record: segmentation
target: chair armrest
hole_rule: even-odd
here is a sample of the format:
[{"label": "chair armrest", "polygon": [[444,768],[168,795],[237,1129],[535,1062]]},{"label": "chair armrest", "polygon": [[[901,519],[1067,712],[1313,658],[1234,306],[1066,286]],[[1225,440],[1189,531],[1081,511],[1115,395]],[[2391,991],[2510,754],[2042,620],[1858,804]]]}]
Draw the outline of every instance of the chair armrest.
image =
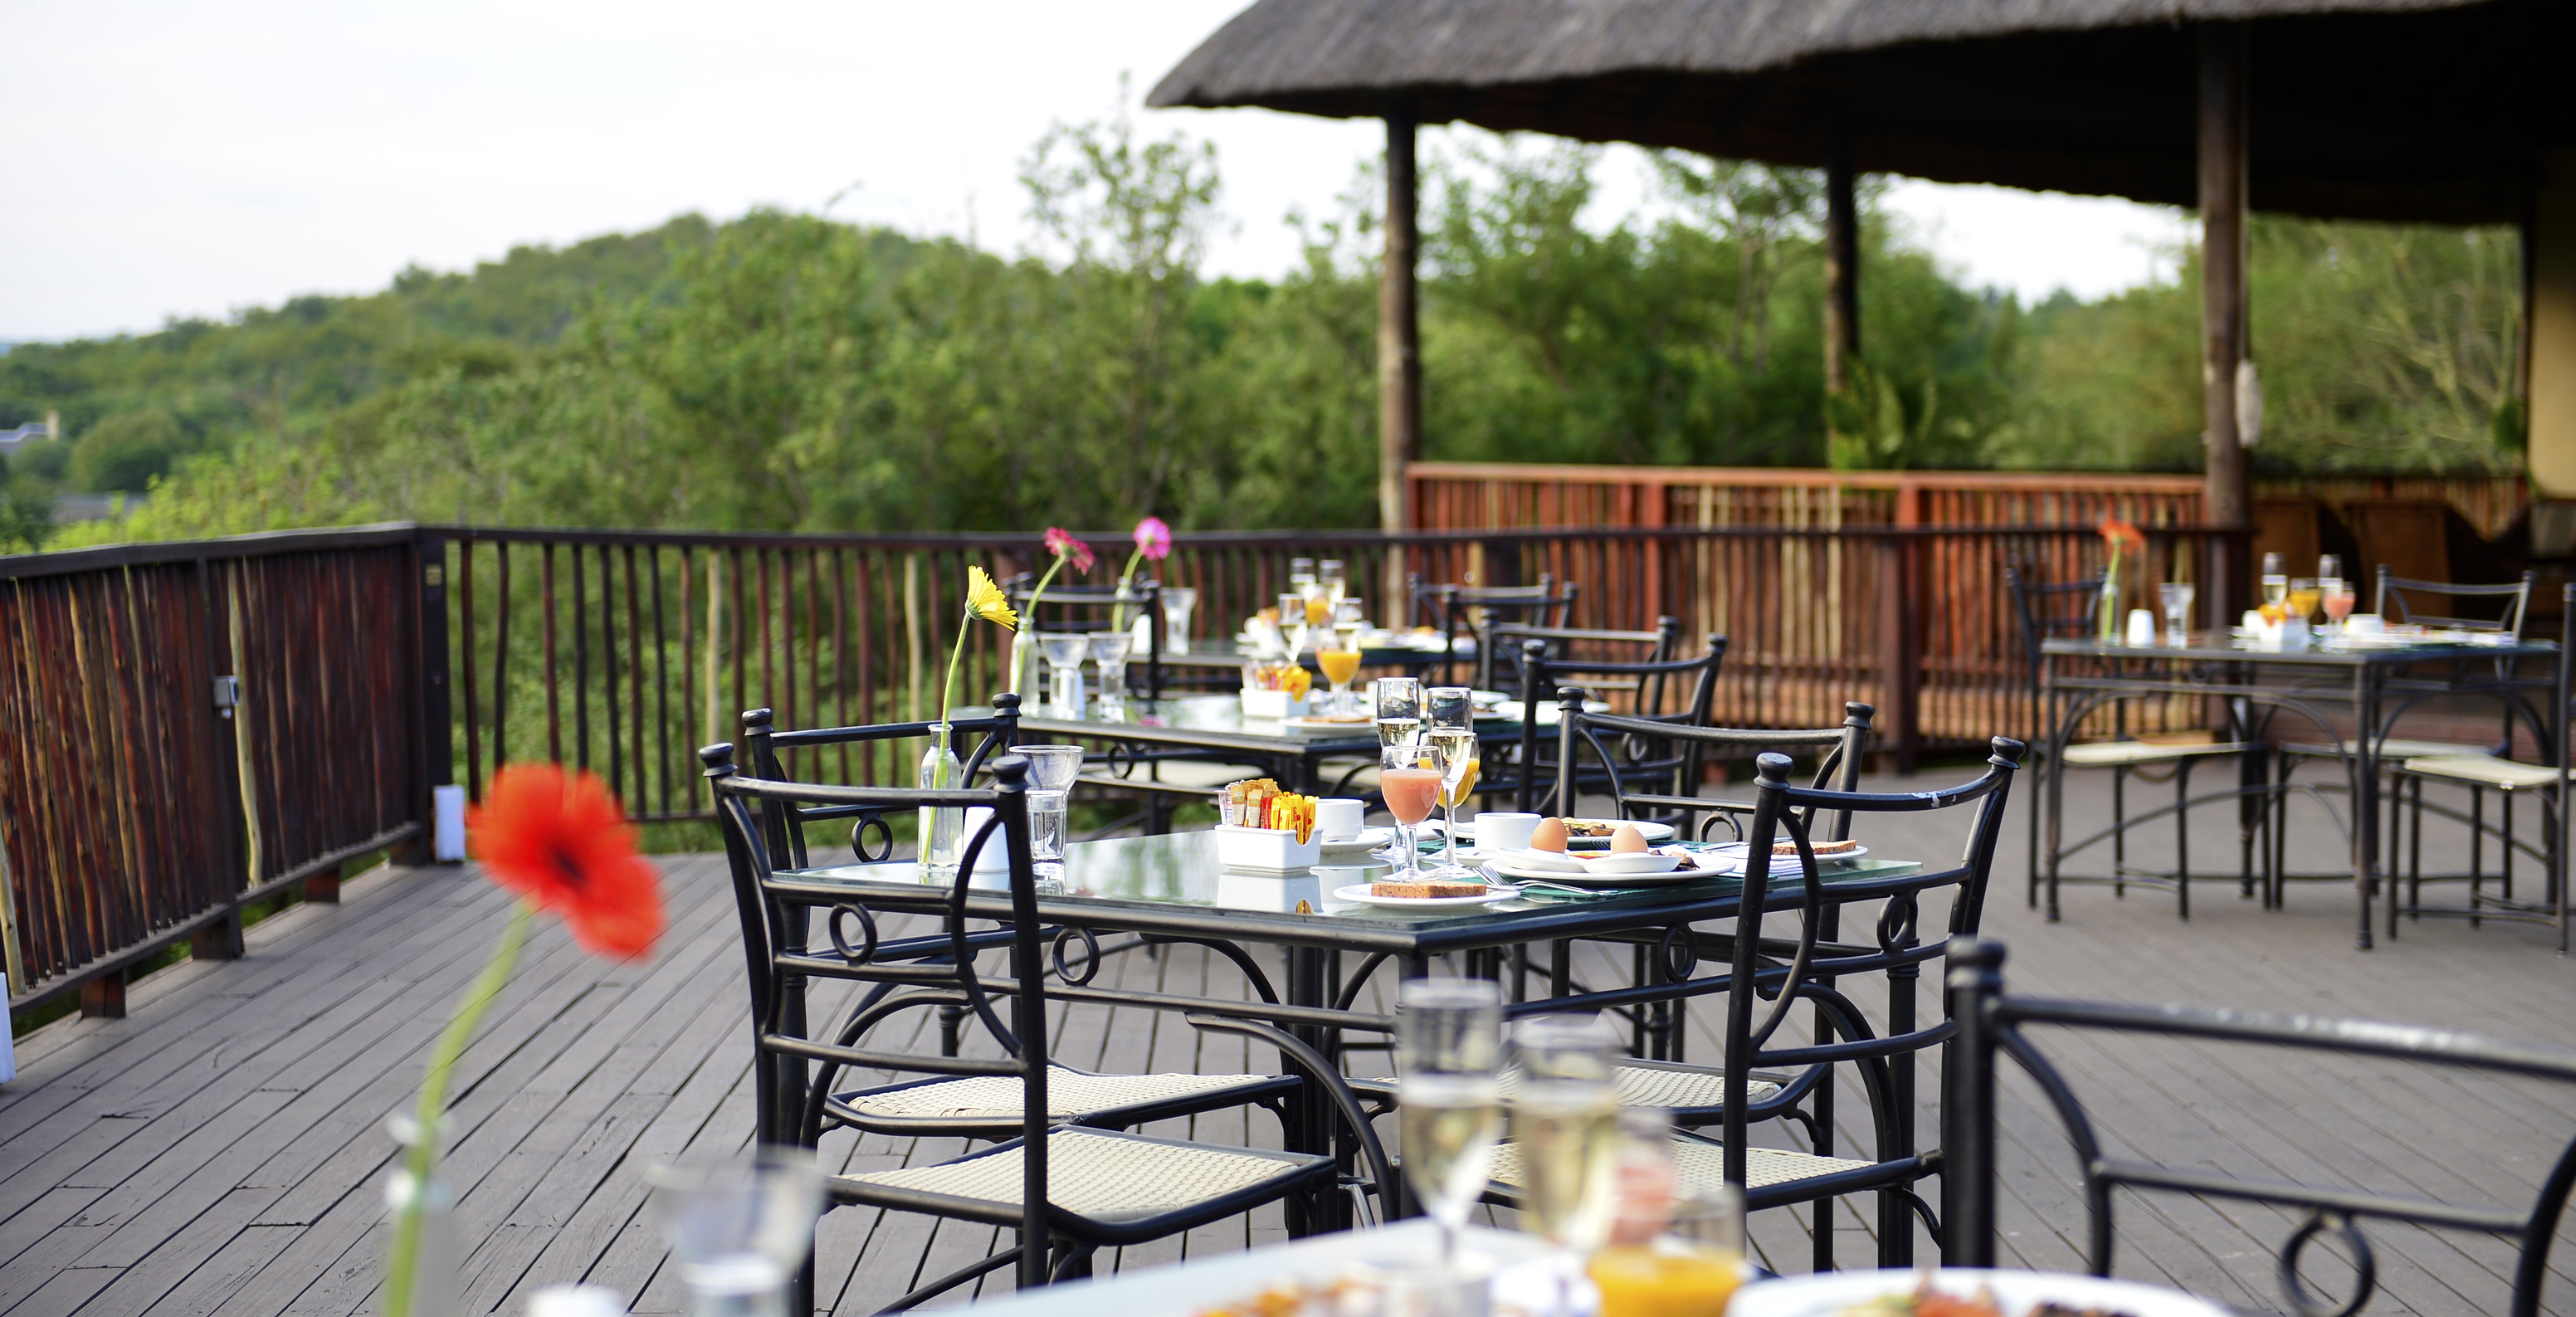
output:
[{"label": "chair armrest", "polygon": [[1358,1099],[1342,1075],[1309,1045],[1280,1029],[1255,1021],[1189,1014],[1184,1018],[1195,1028],[1205,1031],[1235,1033],[1270,1043],[1277,1048],[1283,1060],[1297,1067],[1323,1088],[1354,1133],[1380,1197],[1381,1213],[1388,1215],[1387,1205],[1399,1201],[1400,1183]]}]

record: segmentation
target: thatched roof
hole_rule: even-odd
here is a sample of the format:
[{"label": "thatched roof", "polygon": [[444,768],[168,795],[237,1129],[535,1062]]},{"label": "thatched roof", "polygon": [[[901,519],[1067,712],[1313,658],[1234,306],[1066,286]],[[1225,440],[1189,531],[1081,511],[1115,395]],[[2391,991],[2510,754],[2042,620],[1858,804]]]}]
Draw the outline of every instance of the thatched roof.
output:
[{"label": "thatched roof", "polygon": [[1255,106],[1338,117],[1379,116],[1408,103],[1419,118],[1807,165],[1821,164],[1833,115],[1847,117],[1860,169],[2189,204],[2195,196],[2194,21],[2251,22],[2253,204],[2260,209],[2367,218],[2491,222],[2519,219],[2540,149],[2576,145],[2576,99],[2563,95],[2566,53],[2576,49],[2576,5],[2560,0],[1258,0],[1183,60],[1148,96],[1150,106]]}]

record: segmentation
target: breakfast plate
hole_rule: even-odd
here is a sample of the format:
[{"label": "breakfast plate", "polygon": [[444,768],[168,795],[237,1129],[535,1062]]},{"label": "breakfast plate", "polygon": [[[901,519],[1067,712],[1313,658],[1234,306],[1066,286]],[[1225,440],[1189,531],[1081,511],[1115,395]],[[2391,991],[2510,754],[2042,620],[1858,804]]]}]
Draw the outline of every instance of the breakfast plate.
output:
[{"label": "breakfast plate", "polygon": [[[1608,833],[1624,823],[1637,829],[1644,840],[1652,845],[1672,840],[1677,836],[1676,828],[1668,824],[1650,821],[1597,818],[1578,818],[1572,821],[1578,824],[1599,826],[1607,831],[1599,837],[1577,836],[1569,839],[1575,843],[1588,843],[1605,848],[1610,840]],[[1475,826],[1471,819],[1457,824],[1456,833],[1463,840],[1471,840],[1475,834]],[[1441,825],[1437,818],[1426,821],[1423,827],[1434,830]]]},{"label": "breakfast plate", "polygon": [[1868,1311],[1872,1300],[1913,1296],[1928,1271],[1933,1288],[1940,1294],[1969,1298],[1990,1289],[2004,1314],[2022,1314],[2041,1304],[2054,1303],[2066,1310],[2129,1314],[2133,1317],[2220,1317],[2223,1310],[2179,1291],[2135,1283],[2073,1274],[1945,1267],[1934,1270],[1845,1271],[1757,1282],[1734,1293],[1726,1309],[1728,1317],[1827,1317],[1851,1311]]},{"label": "breakfast plate", "polygon": [[[1819,853],[1816,857],[1819,865],[1856,861],[1871,853],[1867,846],[1861,845],[1831,853]],[[1713,853],[1740,864],[1749,852],[1750,843],[1739,841],[1722,843],[1713,848]],[[1795,859],[1795,850],[1781,851],[1775,842],[1773,859]]]},{"label": "breakfast plate", "polygon": [[1517,898],[1520,894],[1516,887],[1495,887],[1487,893],[1454,897],[1423,897],[1379,896],[1372,893],[1372,884],[1363,883],[1337,888],[1330,894],[1333,901],[1390,908],[1454,908],[1480,906]]},{"label": "breakfast plate", "polygon": [[1699,868],[1676,868],[1660,873],[1613,873],[1586,867],[1577,871],[1530,864],[1513,857],[1502,857],[1487,861],[1486,872],[1507,879],[1529,880],[1576,887],[1593,886],[1621,888],[1684,883],[1721,875]]}]

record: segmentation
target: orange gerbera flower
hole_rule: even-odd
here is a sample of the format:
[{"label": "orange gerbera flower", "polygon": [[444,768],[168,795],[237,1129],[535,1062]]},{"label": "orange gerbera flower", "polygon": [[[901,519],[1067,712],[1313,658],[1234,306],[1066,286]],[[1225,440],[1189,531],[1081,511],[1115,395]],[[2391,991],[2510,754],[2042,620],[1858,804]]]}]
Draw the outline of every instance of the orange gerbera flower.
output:
[{"label": "orange gerbera flower", "polygon": [[2142,549],[2145,544],[2145,537],[2135,525],[2120,519],[2106,516],[2099,525],[2099,532],[2113,552],[2121,552],[2133,549]]},{"label": "orange gerbera flower", "polygon": [[621,806],[595,773],[569,772],[554,764],[531,763],[506,766],[493,776],[484,804],[468,813],[470,851],[494,881],[522,895],[533,906],[563,914],[577,942],[590,952],[630,960],[646,956],[665,924],[656,867],[636,852],[634,829],[627,823]]}]

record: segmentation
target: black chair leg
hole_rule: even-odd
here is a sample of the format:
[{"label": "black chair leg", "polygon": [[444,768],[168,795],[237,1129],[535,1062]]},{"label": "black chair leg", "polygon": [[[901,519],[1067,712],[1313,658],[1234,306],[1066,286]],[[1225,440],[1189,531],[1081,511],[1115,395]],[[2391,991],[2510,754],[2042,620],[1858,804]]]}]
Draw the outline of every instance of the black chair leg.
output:
[{"label": "black chair leg", "polygon": [[2177,835],[2176,888],[2180,920],[2187,922],[2190,916],[2189,887],[2190,875],[2188,813],[2189,784],[2193,762],[2189,757],[2177,761],[2175,776],[2177,791],[2175,812]]},{"label": "black chair leg", "polygon": [[2129,770],[2124,764],[2113,767],[2113,849],[2114,853],[2113,882],[2115,899],[2123,899],[2125,895],[2124,877],[2126,868],[2125,839],[2125,784]]}]

